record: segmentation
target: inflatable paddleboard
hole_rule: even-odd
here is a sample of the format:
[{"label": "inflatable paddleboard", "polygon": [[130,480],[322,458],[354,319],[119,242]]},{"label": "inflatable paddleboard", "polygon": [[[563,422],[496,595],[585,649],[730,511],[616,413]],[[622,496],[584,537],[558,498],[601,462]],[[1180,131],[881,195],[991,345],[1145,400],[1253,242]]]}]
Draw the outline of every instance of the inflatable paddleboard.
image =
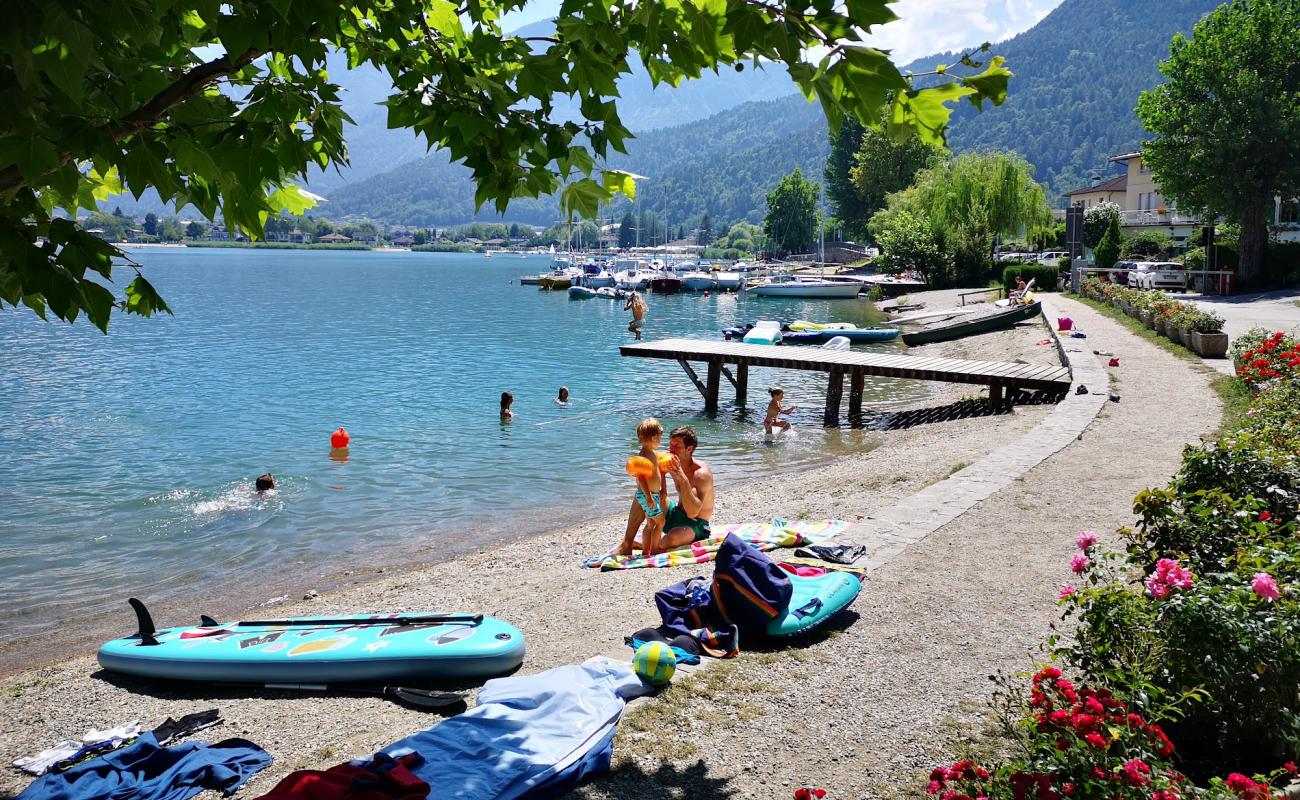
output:
[{"label": "inflatable paddleboard", "polygon": [[798,636],[812,631],[825,624],[850,605],[857,596],[861,588],[861,584],[857,577],[851,574],[839,572],[829,572],[824,575],[813,577],[788,576],[793,586],[793,593],[789,605],[784,613],[767,624],[767,635],[778,638]]},{"label": "inflatable paddleboard", "polygon": [[506,673],[521,665],[526,648],[522,632],[507,623],[489,616],[464,614],[366,614],[223,623],[204,617],[200,626],[156,629],[144,606],[132,598],[141,627],[136,634],[106,642],[98,651],[98,663],[107,670],[131,675],[179,680],[254,683],[382,682],[391,680],[477,678]]}]

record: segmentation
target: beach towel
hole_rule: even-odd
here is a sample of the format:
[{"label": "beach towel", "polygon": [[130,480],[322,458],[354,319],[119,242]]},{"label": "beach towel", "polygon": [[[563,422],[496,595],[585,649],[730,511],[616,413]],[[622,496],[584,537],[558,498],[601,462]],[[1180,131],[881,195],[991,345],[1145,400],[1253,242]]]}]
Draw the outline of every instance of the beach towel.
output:
[{"label": "beach towel", "polygon": [[612,755],[612,740],[627,700],[650,693],[627,662],[597,657],[578,665],[563,666],[533,675],[492,679],[479,691],[476,707],[384,748],[384,752],[395,759],[414,751],[424,759],[409,770],[429,785],[429,797],[486,800],[555,797],[571,789],[588,776],[608,771]]},{"label": "beach towel", "polygon": [[686,546],[648,557],[639,555],[627,556],[615,555],[611,552],[584,560],[584,566],[604,570],[671,567],[715,561],[719,548],[729,535],[735,535],[755,549],[767,552],[782,547],[796,547],[829,541],[846,527],[847,523],[841,520],[800,521],[790,522],[777,518],[767,523],[752,522],[718,526],[709,539],[694,542]]},{"label": "beach towel", "polygon": [[101,757],[75,765],[64,773],[45,773],[18,796],[19,800],[101,800],[105,798],[129,798],[133,800],[185,800],[206,789],[231,795],[250,777],[271,763],[271,756],[250,741],[234,738],[211,745],[193,742],[167,747],[160,747],[151,731],[142,734],[130,745]]}]

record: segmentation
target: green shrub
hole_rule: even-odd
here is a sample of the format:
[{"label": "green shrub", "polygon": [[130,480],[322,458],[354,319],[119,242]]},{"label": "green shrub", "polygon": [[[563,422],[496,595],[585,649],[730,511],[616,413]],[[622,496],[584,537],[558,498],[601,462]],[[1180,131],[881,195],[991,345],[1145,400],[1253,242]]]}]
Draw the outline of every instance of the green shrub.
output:
[{"label": "green shrub", "polygon": [[1005,289],[1009,292],[1016,288],[1016,277],[1020,276],[1027,284],[1032,278],[1036,281],[1034,289],[1044,291],[1055,291],[1059,272],[1058,267],[1051,265],[1010,263],[1004,267],[1002,274],[1002,283]]},{"label": "green shrub", "polygon": [[1291,449],[1262,447],[1257,435],[1240,433],[1224,441],[1198,447],[1185,448],[1180,469],[1171,484],[1171,490],[1185,498],[1201,492],[1219,491],[1237,498],[1254,497],[1264,502],[1266,510],[1285,523],[1295,520],[1300,509],[1300,460],[1295,455],[1295,440],[1290,441]]},{"label": "green shrub", "polygon": [[1151,231],[1143,231],[1123,240],[1120,247],[1120,257],[1125,259],[1144,258],[1151,260],[1164,260],[1168,255],[1172,246],[1170,237],[1162,233]]},{"label": "green shrub", "polygon": [[1105,232],[1094,249],[1094,259],[1097,266],[1104,269],[1112,268],[1119,259],[1120,248],[1123,238],[1120,231],[1117,217],[1112,217]]}]

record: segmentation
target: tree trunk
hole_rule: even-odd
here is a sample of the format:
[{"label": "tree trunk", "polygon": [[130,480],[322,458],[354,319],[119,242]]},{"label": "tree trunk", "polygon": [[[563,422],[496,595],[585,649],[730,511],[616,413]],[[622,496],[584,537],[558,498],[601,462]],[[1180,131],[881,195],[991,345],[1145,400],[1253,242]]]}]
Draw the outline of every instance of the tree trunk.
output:
[{"label": "tree trunk", "polygon": [[1243,218],[1238,248],[1239,263],[1238,276],[1242,283],[1249,287],[1258,287],[1268,282],[1264,262],[1267,239],[1266,205],[1263,201],[1254,203],[1247,208]]}]

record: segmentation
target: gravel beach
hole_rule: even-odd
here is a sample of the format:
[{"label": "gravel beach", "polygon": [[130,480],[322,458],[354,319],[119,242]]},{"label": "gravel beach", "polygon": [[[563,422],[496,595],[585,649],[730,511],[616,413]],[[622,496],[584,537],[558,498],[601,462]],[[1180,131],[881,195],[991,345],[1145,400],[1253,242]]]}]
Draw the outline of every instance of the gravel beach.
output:
[{"label": "gravel beach", "polygon": [[[929,769],[952,753],[958,738],[976,733],[990,673],[1028,668],[1053,616],[1076,532],[1094,528],[1105,542],[1116,527],[1131,523],[1131,498],[1141,488],[1163,482],[1175,471],[1183,444],[1214,433],[1221,411],[1206,369],[1147,343],[1084,305],[1059,297],[1056,301],[1088,335],[1088,346],[1120,355],[1122,366],[1110,370],[1120,403],[1108,403],[1081,439],[870,575],[843,631],[784,651],[747,653],[700,675],[701,692],[672,703],[667,746],[625,722],[615,745],[615,771],[577,791],[583,797],[786,797],[804,783],[828,788],[830,798],[921,796]],[[657,622],[653,591],[710,567],[600,573],[580,567],[581,560],[613,546],[623,529],[624,509],[609,517],[331,591],[309,601],[275,606],[279,616],[374,610],[471,610],[502,617],[527,633],[529,650],[521,672],[530,673],[619,650],[624,635]],[[0,753],[6,764],[61,739],[134,719],[151,728],[165,719],[217,706],[226,722],[197,738],[247,737],[265,748],[276,760],[241,792],[246,797],[266,792],[291,769],[324,767],[363,755],[436,721],[437,717],[372,698],[313,697],[237,689],[155,689],[142,682],[107,676],[88,654],[0,679]],[[719,474],[716,522],[838,518],[852,522],[936,482],[1011,440],[1030,434],[1053,406],[1022,404],[1009,413],[959,417],[962,400],[980,397],[980,387],[941,385],[924,406],[937,421],[870,433],[872,449],[815,469],[735,486]],[[1037,345],[1047,330],[1040,323],[916,350],[918,355],[1059,364],[1055,348]],[[17,793],[28,777],[9,767],[0,772],[0,796]],[[912,295],[935,309],[955,304],[952,292]],[[696,454],[708,462],[707,441]],[[652,713],[655,701],[632,714]]]}]

